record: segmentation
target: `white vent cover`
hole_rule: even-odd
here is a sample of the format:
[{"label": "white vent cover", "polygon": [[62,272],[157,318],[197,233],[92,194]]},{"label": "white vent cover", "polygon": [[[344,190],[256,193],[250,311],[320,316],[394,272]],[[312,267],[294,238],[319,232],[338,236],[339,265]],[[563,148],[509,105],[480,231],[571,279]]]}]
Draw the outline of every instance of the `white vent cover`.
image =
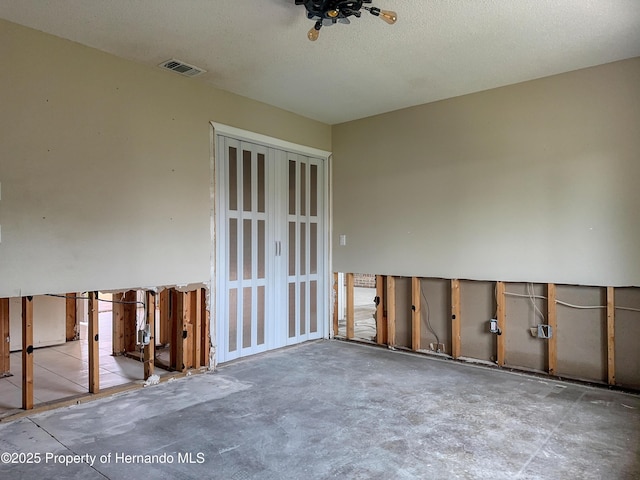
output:
[{"label": "white vent cover", "polygon": [[206,72],[206,70],[200,68],[186,63],[176,59],[171,59],[164,62],[159,65],[162,68],[166,69],[171,70],[185,76],[189,77],[193,77],[201,74]]}]

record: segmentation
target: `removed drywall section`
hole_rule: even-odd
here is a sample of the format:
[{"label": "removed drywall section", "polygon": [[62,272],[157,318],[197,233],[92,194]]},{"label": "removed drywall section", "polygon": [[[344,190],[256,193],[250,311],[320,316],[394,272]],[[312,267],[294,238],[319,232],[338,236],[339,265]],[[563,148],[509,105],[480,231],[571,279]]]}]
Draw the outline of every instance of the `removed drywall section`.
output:
[{"label": "removed drywall section", "polygon": [[[568,307],[559,303],[557,309],[557,375],[582,379],[588,379],[607,382],[607,343],[606,308],[597,308],[589,309]],[[563,302],[583,307],[587,306],[606,306],[606,288],[557,285],[557,300]]]},{"label": "removed drywall section", "polygon": [[444,351],[440,353],[451,354],[451,298],[450,289],[451,281],[442,279],[420,278],[422,295],[421,302],[421,344],[422,350],[431,350],[430,344],[434,344],[434,350],[438,351],[436,344],[439,343],[444,345]]},{"label": "removed drywall section", "polygon": [[636,221],[640,207],[640,190],[637,184],[640,177],[640,88],[640,57],[397,111],[333,126],[333,184],[334,230],[348,236],[350,242],[341,248],[334,237],[334,269],[411,276],[429,275],[434,277],[515,282],[527,281],[612,286],[640,285],[640,222]]},{"label": "removed drywall section", "polygon": [[[33,300],[33,344],[34,348],[64,344],[66,341],[66,303],[65,299],[55,297],[43,296],[36,296]],[[10,319],[10,347],[11,351],[17,351],[22,349],[22,298],[11,298],[9,303]]]},{"label": "removed drywall section", "polygon": [[504,333],[506,344],[506,365],[510,367],[523,368],[538,371],[546,371],[546,340],[531,336],[531,328],[537,328],[537,324],[545,324],[546,300],[539,298],[530,298],[531,296],[536,297],[545,296],[545,285],[537,284],[509,283],[506,286],[506,327]]},{"label": "removed drywall section", "polygon": [[0,57],[10,66],[0,77],[0,161],[2,240],[0,247],[0,297],[103,289],[108,290],[159,285],[209,282],[211,253],[210,120],[299,144],[326,150],[331,148],[331,127],[231,93],[220,91],[204,83],[126,60],[0,19]]},{"label": "removed drywall section", "polygon": [[495,282],[482,282],[460,281],[461,313],[461,357],[477,359],[488,361],[496,361],[496,335],[489,333],[489,322],[491,318],[496,318],[495,287]]},{"label": "removed drywall section", "polygon": [[[628,311],[616,308],[615,315],[615,347],[616,383],[633,389],[640,390],[640,311]],[[640,310],[640,289],[626,288],[615,288],[615,301],[616,305]]]},{"label": "removed drywall section", "polygon": [[412,297],[411,278],[403,277],[395,277],[395,323],[395,334],[396,340],[395,345],[401,347],[408,348],[412,348],[412,334],[411,313]]}]

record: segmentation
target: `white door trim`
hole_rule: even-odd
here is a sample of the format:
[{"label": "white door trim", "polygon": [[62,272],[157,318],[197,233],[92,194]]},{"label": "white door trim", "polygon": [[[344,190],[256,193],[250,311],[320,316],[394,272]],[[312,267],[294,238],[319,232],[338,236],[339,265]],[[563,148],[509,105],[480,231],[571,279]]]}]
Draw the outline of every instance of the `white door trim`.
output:
[{"label": "white door trim", "polygon": [[331,197],[331,152],[299,144],[211,121],[210,126],[210,195],[211,201],[210,224],[211,233],[210,280],[210,291],[209,306],[211,318],[210,325],[210,339],[211,345],[210,368],[215,368],[218,362],[217,317],[216,292],[217,286],[216,277],[217,273],[216,264],[217,249],[216,234],[216,215],[217,209],[216,198],[218,194],[216,190],[216,167],[217,147],[216,136],[222,135],[259,144],[264,146],[315,157],[321,159],[325,162],[323,231],[325,240],[324,245],[324,277],[323,281],[325,296],[325,317],[322,321],[322,337],[327,338],[334,336],[331,319],[333,314],[332,287],[333,280],[331,254],[331,212],[332,204]]}]

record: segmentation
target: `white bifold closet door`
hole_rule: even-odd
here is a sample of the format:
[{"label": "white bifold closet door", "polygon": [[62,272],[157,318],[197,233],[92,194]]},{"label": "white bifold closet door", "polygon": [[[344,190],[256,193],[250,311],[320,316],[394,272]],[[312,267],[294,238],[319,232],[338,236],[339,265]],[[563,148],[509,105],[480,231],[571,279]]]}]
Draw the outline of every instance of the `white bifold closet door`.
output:
[{"label": "white bifold closet door", "polygon": [[323,226],[324,218],[324,160],[217,135],[216,185],[217,325],[218,355],[221,362],[308,340],[323,337],[325,327],[323,270],[325,250]]}]

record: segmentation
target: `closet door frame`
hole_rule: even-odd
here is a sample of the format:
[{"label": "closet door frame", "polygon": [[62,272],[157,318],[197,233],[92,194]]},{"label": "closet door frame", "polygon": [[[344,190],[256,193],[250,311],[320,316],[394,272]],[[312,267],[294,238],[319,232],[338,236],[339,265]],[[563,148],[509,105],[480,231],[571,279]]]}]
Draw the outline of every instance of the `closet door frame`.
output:
[{"label": "closet door frame", "polygon": [[[218,305],[218,302],[223,303],[226,299],[219,297],[218,272],[217,267],[224,252],[219,251],[220,242],[216,242],[217,235],[224,233],[218,231],[219,222],[218,209],[224,215],[223,207],[220,203],[225,192],[221,191],[218,187],[220,180],[217,175],[217,156],[224,153],[224,145],[217,145],[218,135],[229,137],[242,141],[262,145],[269,149],[275,149],[316,158],[324,163],[322,206],[323,213],[320,225],[323,239],[322,266],[323,278],[319,279],[318,287],[321,291],[320,298],[322,302],[320,309],[323,313],[318,321],[321,338],[328,338],[332,336],[330,319],[332,314],[333,303],[331,299],[332,286],[331,245],[331,231],[330,216],[331,201],[330,197],[331,157],[331,152],[296,144],[218,123],[211,122],[210,137],[211,149],[210,168],[212,172],[210,186],[210,190],[212,206],[210,219],[211,223],[212,250],[210,276],[210,311],[212,316],[210,334],[215,353],[211,367],[215,367],[219,360],[226,361],[221,355],[224,351],[224,338],[218,338],[218,315],[225,311],[224,305]],[[267,340],[270,349],[279,346],[279,340],[273,337]],[[280,294],[276,301],[284,301]],[[282,185],[276,186],[281,190]]]}]

